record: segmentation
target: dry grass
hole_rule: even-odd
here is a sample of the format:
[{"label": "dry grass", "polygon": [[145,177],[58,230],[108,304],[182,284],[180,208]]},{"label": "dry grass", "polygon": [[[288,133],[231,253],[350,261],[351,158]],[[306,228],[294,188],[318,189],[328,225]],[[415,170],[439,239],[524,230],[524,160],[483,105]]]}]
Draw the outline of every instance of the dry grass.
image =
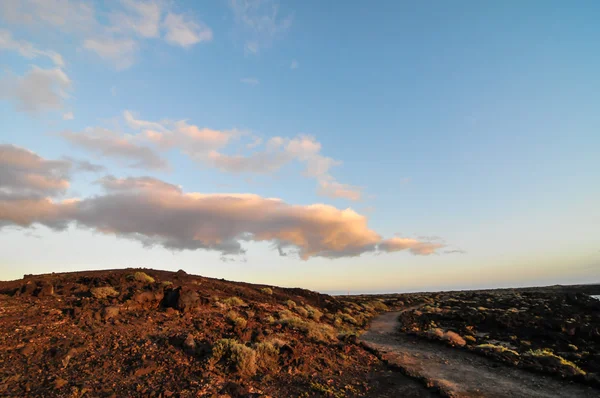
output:
[{"label": "dry grass", "polygon": [[241,376],[246,377],[250,377],[256,374],[257,368],[256,352],[251,348],[244,345],[232,339],[220,339],[214,345],[212,351],[212,356],[209,363],[213,366],[223,365],[228,370],[232,369]]},{"label": "dry grass", "polygon": [[340,318],[345,322],[355,325],[359,325],[359,322],[352,316],[346,313],[342,313],[341,315],[340,313]]},{"label": "dry grass", "polygon": [[127,278],[131,280],[134,280],[139,282],[148,283],[154,283],[155,279],[144,272],[138,271],[133,274],[128,276]]},{"label": "dry grass", "polygon": [[279,313],[280,319],[275,323],[277,323],[291,329],[299,330],[303,332],[311,339],[318,342],[327,342],[336,340],[336,336],[334,330],[330,325],[318,323],[311,321],[304,320],[299,317],[292,314],[287,309]]},{"label": "dry grass", "polygon": [[247,326],[247,322],[246,319],[242,318],[238,313],[234,311],[230,311],[227,315],[227,319],[235,326],[240,328],[243,329]]},{"label": "dry grass", "polygon": [[312,319],[318,322],[321,318],[323,315],[323,313],[317,309],[311,306],[307,305],[305,307],[308,313],[308,316]]},{"label": "dry grass", "polygon": [[377,311],[388,311],[388,307],[383,302],[376,300],[370,303],[373,308]]},{"label": "dry grass", "polygon": [[517,352],[511,349],[507,348],[503,346],[490,344],[481,344],[476,346],[476,348],[487,350],[491,350],[502,353],[506,352],[516,355],[514,356],[519,356],[521,355]]},{"label": "dry grass", "polygon": [[292,300],[288,300],[287,299],[286,304],[288,307],[288,308],[293,309],[296,307],[296,303]]},{"label": "dry grass", "polygon": [[562,357],[555,354],[549,349],[539,349],[537,350],[530,350],[526,353],[527,355],[539,358],[548,358],[556,361],[562,366],[571,368],[575,374],[584,375],[587,373],[584,371],[575,364],[573,362],[569,361]]},{"label": "dry grass", "polygon": [[268,287],[263,287],[265,288],[261,288],[260,291],[264,294],[271,295],[273,294],[273,290],[272,289]]},{"label": "dry grass", "polygon": [[91,295],[96,298],[99,299],[104,299],[108,297],[115,297],[119,295],[119,294],[113,287],[107,286],[105,287],[98,287],[90,289]]},{"label": "dry grass", "polygon": [[452,331],[448,331],[444,332],[439,328],[435,328],[428,331],[427,330],[427,334],[438,339],[445,341],[453,345],[462,346],[466,345],[465,339],[457,333]]},{"label": "dry grass", "polygon": [[223,301],[221,302],[230,307],[234,307],[241,306],[245,305],[245,302],[241,299],[237,297],[233,296],[222,300]]},{"label": "dry grass", "polygon": [[297,306],[295,309],[296,312],[303,317],[307,318],[309,314],[307,310],[303,307]]},{"label": "dry grass", "polygon": [[279,349],[275,347],[272,343],[268,342],[262,342],[255,345],[256,357],[256,361],[258,368],[264,372],[272,372],[277,370],[279,353]]}]

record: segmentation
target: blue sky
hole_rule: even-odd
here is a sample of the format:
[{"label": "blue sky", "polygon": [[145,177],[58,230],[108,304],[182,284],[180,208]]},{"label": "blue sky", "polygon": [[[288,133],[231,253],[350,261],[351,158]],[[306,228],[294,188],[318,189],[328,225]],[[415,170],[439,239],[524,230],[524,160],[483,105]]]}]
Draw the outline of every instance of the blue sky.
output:
[{"label": "blue sky", "polygon": [[[17,167],[6,153],[0,199],[0,279],[13,279],[28,273],[137,266],[187,271],[208,276],[337,292],[399,291],[600,281],[600,109],[599,3],[587,0],[568,5],[559,1],[501,2],[381,2],[377,4],[261,1],[179,2],[130,0],[105,2],[0,2],[0,145],[27,160],[28,170]],[[243,214],[219,203],[222,198],[258,206],[254,214]],[[137,199],[152,202],[151,212],[136,214],[116,204],[133,205]],[[19,202],[26,193],[37,205],[48,199],[57,210],[34,214],[32,202]],[[83,159],[104,168],[98,172],[80,171]],[[76,210],[61,202],[77,197]],[[181,187],[166,190],[160,181]],[[190,211],[178,219],[182,207]],[[177,209],[159,207],[168,202]],[[266,199],[280,198],[284,205]]]}]

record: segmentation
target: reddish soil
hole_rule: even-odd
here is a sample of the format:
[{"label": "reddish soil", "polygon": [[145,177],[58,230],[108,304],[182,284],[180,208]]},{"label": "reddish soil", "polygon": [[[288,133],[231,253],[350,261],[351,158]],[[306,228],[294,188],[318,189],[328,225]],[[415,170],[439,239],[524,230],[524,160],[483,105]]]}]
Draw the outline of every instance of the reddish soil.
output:
[{"label": "reddish soil", "polygon": [[379,300],[363,299],[359,304],[301,289],[289,289],[231,282],[172,272],[126,269],[120,270],[27,276],[21,280],[0,283],[0,396],[88,397],[228,397],[292,397],[329,396],[428,397],[432,393],[422,385],[393,371],[356,341],[356,333],[363,329],[370,319],[386,307]]}]

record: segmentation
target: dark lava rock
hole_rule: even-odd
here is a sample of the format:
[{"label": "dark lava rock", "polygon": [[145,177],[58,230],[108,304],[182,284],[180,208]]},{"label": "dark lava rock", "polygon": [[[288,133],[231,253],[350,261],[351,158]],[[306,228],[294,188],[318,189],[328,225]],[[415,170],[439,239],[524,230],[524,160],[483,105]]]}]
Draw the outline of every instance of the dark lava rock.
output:
[{"label": "dark lava rock", "polygon": [[183,312],[187,312],[192,311],[196,309],[200,306],[201,302],[199,294],[195,291],[190,289],[180,287],[175,289],[166,289],[162,303],[164,307],[177,309]]}]

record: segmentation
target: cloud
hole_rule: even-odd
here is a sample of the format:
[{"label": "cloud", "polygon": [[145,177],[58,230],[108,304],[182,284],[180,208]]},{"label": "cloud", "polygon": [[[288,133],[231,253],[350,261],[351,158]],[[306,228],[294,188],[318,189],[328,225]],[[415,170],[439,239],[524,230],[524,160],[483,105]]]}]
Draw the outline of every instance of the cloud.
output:
[{"label": "cloud", "polygon": [[160,23],[162,11],[162,2],[154,1],[148,1],[120,0],[124,9],[120,11],[115,11],[109,15],[114,30],[123,33],[132,32],[144,38],[155,38],[160,36]]},{"label": "cloud", "polygon": [[13,225],[26,227],[42,224],[59,230],[73,224],[102,233],[135,240],[147,246],[157,245],[174,250],[215,250],[226,256],[245,253],[243,242],[269,242],[281,252],[285,249],[297,251],[302,260],[317,257],[335,258],[356,256],[369,252],[409,250],[416,255],[425,255],[434,253],[441,245],[412,239],[394,238],[384,240],[367,226],[367,218],[350,209],[341,210],[324,204],[293,205],[276,198],[267,198],[252,194],[222,193],[218,194],[186,193],[181,187],[150,177],[121,178],[106,176],[98,181],[105,192],[92,197],[57,201],[50,197],[63,193],[68,187],[68,173],[71,162],[46,160],[27,150],[9,145],[0,146],[0,228]]},{"label": "cloud", "polygon": [[0,145],[0,196],[4,197],[8,196],[13,197],[41,197],[49,195],[53,196],[64,193],[69,188],[69,174],[71,167],[70,162],[58,160],[47,160],[32,152],[26,149],[12,145]]},{"label": "cloud", "polygon": [[347,184],[342,184],[335,181],[329,181],[323,180],[319,182],[319,195],[326,196],[332,198],[338,198],[356,201],[360,200],[362,195],[361,189]]},{"label": "cloud", "polygon": [[104,189],[110,192],[123,192],[140,191],[154,193],[152,192],[167,193],[182,193],[181,187],[174,185],[152,177],[139,177],[119,178],[112,176],[105,176],[97,182],[104,187]]},{"label": "cloud", "polygon": [[[226,172],[263,174],[276,172],[285,165],[295,161],[305,165],[304,175],[309,178],[316,178],[319,188],[318,193],[325,196],[350,200],[360,200],[362,196],[362,188],[338,182],[330,173],[332,167],[339,166],[342,162],[320,154],[323,146],[313,136],[302,134],[292,138],[274,136],[265,142],[254,135],[236,130],[216,130],[197,126],[189,123],[185,120],[175,121],[170,120],[150,121],[137,118],[131,111],[125,110],[122,116],[128,127],[138,132],[137,134],[123,137],[127,142],[150,145],[158,150],[164,151],[176,148],[194,160]],[[255,149],[252,153],[227,154],[225,149],[233,141],[244,136],[254,140],[246,145],[246,149]]]},{"label": "cloud", "polygon": [[117,159],[132,163],[125,163],[128,167],[159,170],[168,168],[168,163],[149,147],[140,145],[136,143],[130,138],[121,136],[109,130],[100,128],[87,128],[83,132],[77,133],[67,131],[59,134],[72,144],[106,157]]},{"label": "cloud", "polygon": [[160,122],[155,122],[136,119],[130,111],[125,111],[123,115],[128,127],[142,132],[136,136],[136,140],[153,144],[164,151],[173,148],[178,148],[191,157],[197,160],[206,158],[206,155],[212,151],[224,147],[233,139],[243,133],[236,130],[218,130],[206,128],[201,128],[195,125],[189,123],[185,120],[174,121],[168,120],[164,120]]},{"label": "cloud", "polygon": [[18,76],[9,74],[0,80],[0,99],[5,99],[14,101],[18,110],[32,113],[36,113],[48,110],[59,109],[63,107],[63,102],[68,96],[67,92],[71,87],[71,81],[62,69],[58,68],[48,69],[44,69],[34,66],[23,76]]},{"label": "cloud", "polygon": [[295,59],[291,61],[290,68],[291,69],[293,70],[299,68],[299,64],[297,60],[295,60]]},{"label": "cloud", "polygon": [[206,41],[211,41],[213,37],[213,33],[211,29],[203,23],[194,21],[182,14],[168,13],[163,24],[166,30],[165,39],[168,43],[186,48],[198,43]]},{"label": "cloud", "polygon": [[130,38],[118,38],[106,37],[104,38],[100,38],[86,39],[83,44],[84,48],[93,52],[103,59],[113,64],[116,69],[119,70],[127,69],[133,65],[135,61],[135,56],[138,49],[138,42]]},{"label": "cloud", "polygon": [[249,85],[254,86],[259,84],[259,80],[258,79],[253,77],[248,77],[250,78],[244,78],[240,79],[241,82]]},{"label": "cloud", "polygon": [[64,156],[63,159],[69,162],[73,167],[75,171],[96,173],[105,171],[106,170],[104,166],[96,164],[86,160],[80,160],[72,158],[73,157]]},{"label": "cloud", "polygon": [[279,2],[272,0],[229,0],[229,7],[233,13],[235,22],[240,35],[244,38],[244,50],[246,54],[255,54],[259,53],[261,49],[271,46],[274,41],[284,35],[290,28],[292,24],[292,17],[288,15],[282,17],[279,12]]},{"label": "cloud", "polygon": [[[212,30],[202,22],[185,13],[175,13],[170,10],[175,3],[159,0],[142,1],[134,0],[124,0],[109,3],[108,10],[98,13],[93,6],[93,2],[65,0],[22,0],[18,1],[2,0],[0,4],[0,17],[11,24],[38,29],[42,27],[56,29],[75,36],[85,49],[94,52],[103,59],[109,62],[118,70],[129,68],[134,64],[142,40],[161,39],[169,44],[186,48],[201,42],[212,40]],[[52,58],[57,65],[62,66],[62,58],[57,53],[37,50],[26,42],[13,42],[8,43],[29,57],[44,55]],[[0,49],[3,39],[13,39],[3,33],[0,37]]]},{"label": "cloud", "polygon": [[436,253],[436,250],[445,247],[445,244],[422,241],[416,240],[418,239],[394,237],[381,242],[378,247],[380,251],[389,252],[395,252],[405,250],[409,250],[412,254],[419,255],[428,255]]},{"label": "cloud", "polygon": [[447,254],[466,254],[467,252],[467,251],[460,249],[456,249],[452,250],[446,250],[442,253]]},{"label": "cloud", "polygon": [[11,32],[0,28],[0,50],[10,50],[18,52],[22,56],[29,59],[33,59],[42,56],[48,57],[57,67],[64,67],[64,61],[61,55],[56,52],[52,51],[38,50],[32,43],[22,40],[18,41],[13,38]]},{"label": "cloud", "polygon": [[211,151],[203,161],[222,171],[236,173],[254,173],[261,174],[270,173],[276,171],[286,164],[290,162],[291,158],[282,153],[259,152],[248,156],[235,155],[231,156],[222,154],[216,151]]},{"label": "cloud", "polygon": [[63,120],[72,120],[74,119],[74,115],[73,112],[68,112],[63,114]]},{"label": "cloud", "polygon": [[94,28],[97,23],[95,16],[95,11],[91,2],[87,1],[59,0],[4,0],[0,2],[0,14],[4,20],[12,24],[29,25],[34,27],[43,26],[43,25],[53,27],[65,32],[72,32],[87,31]]}]

